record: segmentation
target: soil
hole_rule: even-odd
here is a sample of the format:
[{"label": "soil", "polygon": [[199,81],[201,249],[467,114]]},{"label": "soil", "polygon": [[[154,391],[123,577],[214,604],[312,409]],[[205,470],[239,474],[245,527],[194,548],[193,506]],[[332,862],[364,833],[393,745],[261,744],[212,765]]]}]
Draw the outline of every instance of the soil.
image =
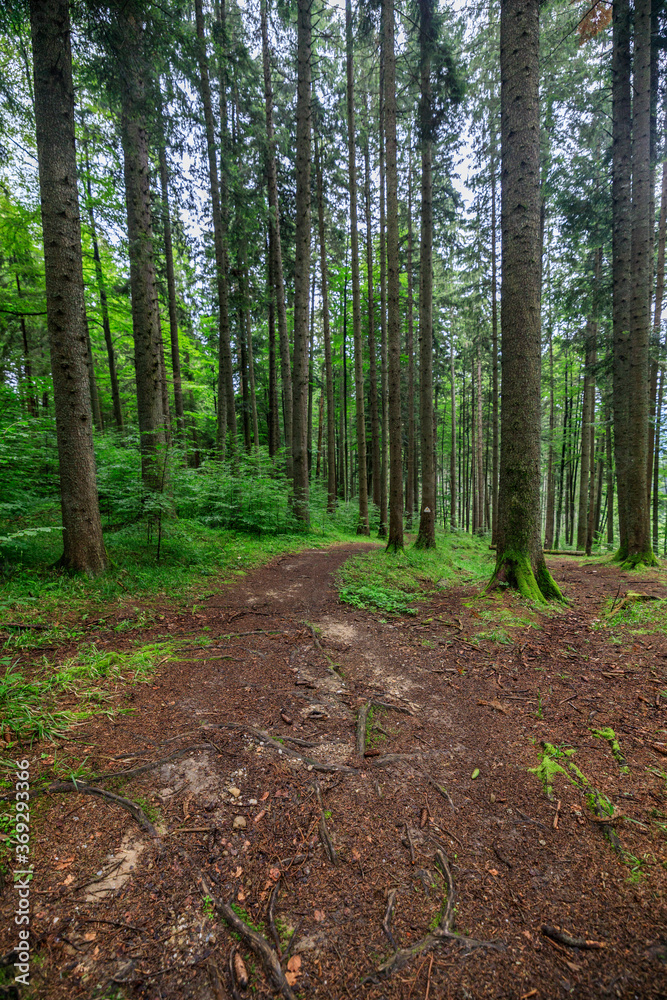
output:
[{"label": "soil", "polygon": [[[95,636],[98,647],[119,649],[160,636],[191,637],[192,646],[161,666],[153,683],[131,689],[131,714],[94,718],[57,745],[58,754],[76,754],[102,776],[165,761],[132,777],[100,785],[140,803],[158,831],[154,838],[113,801],[70,792],[33,799],[32,996],[43,998],[137,998],[178,1000],[276,996],[265,963],[229,930],[214,904],[227,903],[282,956],[287,988],[302,998],[414,999],[667,997],[667,778],[667,637],[661,634],[623,636],[601,625],[604,602],[629,589],[667,598],[662,572],[631,577],[611,566],[554,558],[548,564],[570,603],[566,609],[492,636],[484,611],[508,609],[526,617],[526,605],[509,593],[483,599],[475,589],[455,587],[420,605],[416,616],[386,619],[339,603],[332,575],[362,544],[281,557],[250,575],[239,577],[189,614],[164,606],[159,627]],[[535,772],[543,743],[569,748],[587,783],[583,789],[557,773],[550,798]],[[13,892],[5,889],[0,942],[8,952],[15,943]],[[251,981],[248,990],[230,981],[228,958],[237,945]],[[614,804],[614,820],[601,823],[586,801],[592,789]],[[612,727],[628,771],[607,742],[592,730]],[[399,968],[382,969],[397,950],[417,947]],[[589,946],[574,947],[543,932],[553,927]],[[369,710],[360,754],[356,734],[358,712]],[[424,938],[446,920],[457,935]],[[33,779],[51,761],[34,751]],[[455,909],[447,881],[439,851],[454,886]]]}]

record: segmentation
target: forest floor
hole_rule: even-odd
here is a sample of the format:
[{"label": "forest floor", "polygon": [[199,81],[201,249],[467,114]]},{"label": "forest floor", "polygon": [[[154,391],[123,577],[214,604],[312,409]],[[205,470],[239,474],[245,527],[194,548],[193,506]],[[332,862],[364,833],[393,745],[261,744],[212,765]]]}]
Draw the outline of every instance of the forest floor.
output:
[{"label": "forest floor", "polygon": [[[57,761],[85,761],[92,783],[138,803],[155,837],[113,800],[64,790],[32,798],[32,986],[26,995],[54,1000],[136,998],[180,1000],[272,996],[382,1000],[592,997],[667,997],[667,634],[629,627],[608,610],[628,589],[667,599],[664,571],[625,575],[608,563],[553,558],[551,569],[570,603],[565,609],[537,612],[508,592],[483,597],[478,588],[452,586],[418,605],[416,615],[383,617],[339,603],[333,575],[363,544],[282,557],[230,583],[188,613],[163,604],[160,620],[134,633],[115,633],[109,620],[95,637],[98,650],[124,652],[136,641],[173,643],[151,683],[131,687],[126,696],[133,713],[94,717],[32,756],[33,783]],[[13,892],[3,893],[1,947],[8,953],[16,942]],[[236,947],[251,981],[244,989],[242,968],[230,981],[230,952]],[[3,995],[11,996],[13,972],[8,964]]]}]

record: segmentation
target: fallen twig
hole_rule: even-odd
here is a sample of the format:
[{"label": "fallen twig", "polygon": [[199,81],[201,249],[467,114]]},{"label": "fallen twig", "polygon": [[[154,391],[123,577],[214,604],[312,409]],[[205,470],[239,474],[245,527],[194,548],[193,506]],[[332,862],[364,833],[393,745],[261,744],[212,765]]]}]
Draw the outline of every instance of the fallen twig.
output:
[{"label": "fallen twig", "polygon": [[408,843],[410,854],[411,860],[411,864],[414,866],[416,862],[414,847],[414,843],[412,837],[409,825],[406,822],[405,826],[406,838]]},{"label": "fallen twig", "polygon": [[566,946],[566,947],[592,950],[595,949],[602,949],[606,946],[605,942],[590,940],[580,937],[574,937],[556,927],[548,925],[542,925],[542,932],[545,936]]},{"label": "fallen twig", "polygon": [[458,812],[457,807],[455,806],[451,797],[445,786],[441,786],[428,772],[422,770],[422,773],[427,780],[449,803],[452,809],[455,813]]},{"label": "fallen twig", "polygon": [[366,740],[366,726],[368,713],[372,705],[372,701],[366,701],[359,709],[357,714],[356,729],[356,748],[358,753],[363,756],[365,750]]}]

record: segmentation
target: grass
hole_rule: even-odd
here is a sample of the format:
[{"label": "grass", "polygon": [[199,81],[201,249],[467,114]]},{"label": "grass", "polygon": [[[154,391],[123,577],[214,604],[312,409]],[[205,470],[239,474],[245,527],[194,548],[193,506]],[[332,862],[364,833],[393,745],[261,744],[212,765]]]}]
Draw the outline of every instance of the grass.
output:
[{"label": "grass", "polygon": [[392,614],[416,614],[415,603],[431,594],[440,591],[450,583],[473,582],[486,582],[492,574],[493,557],[488,548],[488,540],[457,533],[438,532],[436,549],[420,550],[410,547],[396,554],[389,554],[380,548],[349,559],[338,573],[339,596],[341,600],[356,607]]},{"label": "grass", "polygon": [[170,641],[145,644],[127,653],[99,650],[93,645],[82,647],[75,656],[56,666],[44,658],[39,666],[26,675],[11,656],[0,657],[0,716],[5,734],[12,740],[60,737],[73,726],[96,714],[128,711],[111,705],[113,694],[122,686],[148,682],[158,666],[171,657],[176,644]]},{"label": "grass", "polygon": [[[168,523],[162,542],[159,562],[154,540],[147,544],[146,524],[131,525],[104,537],[111,564],[105,575],[93,580],[52,569],[62,550],[60,538],[49,534],[38,534],[22,540],[22,544],[0,549],[0,630],[11,633],[4,646],[10,649],[35,649],[60,642],[80,640],[90,625],[95,626],[103,619],[128,611],[118,630],[137,628],[156,620],[166,599],[189,609],[212,594],[221,582],[248,571],[278,555],[310,548],[325,548],[333,543],[351,541],[355,536],[334,526],[308,533],[259,536],[207,527],[196,521],[181,520]],[[44,626],[37,629],[17,626]]]},{"label": "grass", "polygon": [[[619,611],[613,612],[614,599],[608,599],[606,613],[591,625],[597,630],[605,630],[609,632],[612,640],[620,641],[627,640],[628,635],[641,635],[659,633],[667,635],[667,601],[663,600],[633,601]],[[616,598],[615,603],[619,603],[620,599]]]}]

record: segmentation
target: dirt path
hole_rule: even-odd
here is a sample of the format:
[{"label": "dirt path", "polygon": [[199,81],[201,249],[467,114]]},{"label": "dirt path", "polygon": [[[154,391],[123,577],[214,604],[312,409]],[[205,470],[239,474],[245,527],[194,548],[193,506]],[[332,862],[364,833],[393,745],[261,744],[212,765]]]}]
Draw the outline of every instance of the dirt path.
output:
[{"label": "dirt path", "polygon": [[[594,624],[605,599],[627,584],[615,569],[562,560],[550,564],[572,602],[570,609],[533,627],[515,622],[526,610],[507,594],[498,600],[514,625],[498,632],[498,601],[491,605],[464,588],[444,592],[410,619],[382,620],[338,603],[331,575],[360,545],[284,557],[229,586],[190,615],[164,614],[168,635],[193,637],[184,659],[165,663],[153,685],[133,690],[134,714],[87,724],[75,737],[94,768],[117,772],[184,752],[118,786],[119,793],[142,803],[161,835],[155,841],[123,811],[89,795],[54,795],[40,801],[34,900],[34,996],[49,998],[233,998],[226,961],[235,939],[213,909],[212,897],[235,904],[237,914],[264,934],[275,950],[266,908],[273,899],[274,927],[281,950],[292,944],[283,968],[297,996],[319,998],[450,998],[665,997],[667,993],[666,755],[667,637],[651,635],[616,644]],[[571,748],[581,776],[555,774],[551,800],[534,772],[542,743]],[[255,992],[239,995],[270,996],[265,966],[240,942]],[[618,814],[611,823],[596,822],[584,796],[606,796]],[[549,925],[596,946],[572,948],[543,934]],[[609,742],[591,731],[605,726],[614,729],[624,760],[615,759]],[[356,733],[359,708],[371,705],[359,754]],[[667,592],[655,575],[642,589],[664,598]],[[13,902],[5,897],[3,925],[10,927]],[[455,888],[455,905],[446,906],[448,877]],[[625,853],[614,850],[607,837],[616,834]]]}]

